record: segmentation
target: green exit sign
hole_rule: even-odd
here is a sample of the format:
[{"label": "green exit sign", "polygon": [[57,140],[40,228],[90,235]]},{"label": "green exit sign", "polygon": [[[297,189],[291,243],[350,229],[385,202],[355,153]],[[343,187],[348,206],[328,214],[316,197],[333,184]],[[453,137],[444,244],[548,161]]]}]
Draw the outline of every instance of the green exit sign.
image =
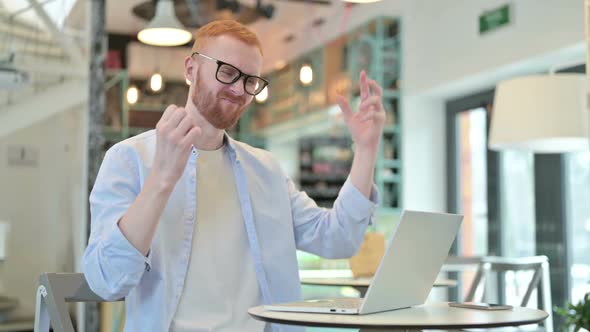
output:
[{"label": "green exit sign", "polygon": [[503,6],[486,12],[479,16],[479,30],[480,34],[484,34],[497,29],[504,26],[508,25],[510,22],[510,6],[511,5],[507,4]]}]

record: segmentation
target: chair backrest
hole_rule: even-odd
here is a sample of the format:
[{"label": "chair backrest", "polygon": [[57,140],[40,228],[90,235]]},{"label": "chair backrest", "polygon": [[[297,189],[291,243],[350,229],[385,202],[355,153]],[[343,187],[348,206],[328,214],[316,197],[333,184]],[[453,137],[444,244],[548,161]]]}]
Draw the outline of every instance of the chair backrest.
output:
[{"label": "chair backrest", "polygon": [[[532,294],[535,289],[539,290],[542,300],[539,307],[550,315],[545,322],[545,330],[549,332],[553,330],[552,314],[552,304],[550,287],[549,264],[547,256],[539,256],[512,258],[504,257],[488,256],[482,258],[475,277],[466,297],[464,301],[486,301],[489,296],[489,292],[486,288],[487,281],[493,271],[503,278],[506,272],[532,271],[533,273],[522,298],[519,305],[523,307],[527,306],[530,300]],[[480,298],[476,299],[476,294],[480,288],[484,288]],[[499,292],[506,291],[499,288],[495,290]]]},{"label": "chair backrest", "polygon": [[442,271],[451,272],[458,272],[466,270],[475,270],[480,264],[483,258],[484,257],[478,256],[448,256],[442,268]]},{"label": "chair backrest", "polygon": [[[54,331],[74,332],[74,330],[67,305],[68,302],[108,302],[97,295],[90,289],[84,276],[82,273],[45,273],[40,276],[40,285],[37,291],[37,297],[34,332],[49,332],[49,328],[50,322]],[[121,301],[125,299],[120,299],[116,301]]]},{"label": "chair backrest", "polygon": [[473,276],[474,276],[480,265],[482,260],[482,256],[459,256],[449,255],[441,269],[441,272],[445,273],[447,278],[457,281],[457,287],[452,287],[446,288],[447,299],[453,301],[461,301],[464,297],[463,295],[464,289],[466,289],[471,285]]}]

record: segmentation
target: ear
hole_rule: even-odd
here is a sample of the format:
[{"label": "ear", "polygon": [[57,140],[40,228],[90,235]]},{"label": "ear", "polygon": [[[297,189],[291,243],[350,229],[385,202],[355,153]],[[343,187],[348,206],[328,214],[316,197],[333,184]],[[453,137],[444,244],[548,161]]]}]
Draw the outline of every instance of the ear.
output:
[{"label": "ear", "polygon": [[192,57],[188,55],[185,59],[184,66],[184,73],[185,79],[186,79],[192,83],[194,75],[198,68],[198,66],[195,61],[192,61]]}]

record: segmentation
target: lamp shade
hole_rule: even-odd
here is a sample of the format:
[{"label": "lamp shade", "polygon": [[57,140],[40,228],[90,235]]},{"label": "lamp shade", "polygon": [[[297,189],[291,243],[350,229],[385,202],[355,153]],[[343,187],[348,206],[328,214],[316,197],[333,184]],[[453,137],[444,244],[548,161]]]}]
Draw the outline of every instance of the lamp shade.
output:
[{"label": "lamp shade", "polygon": [[494,150],[513,149],[525,150],[540,153],[559,153],[583,150],[589,148],[588,124],[589,126],[586,96],[586,79],[584,74],[553,74],[521,77],[501,82],[496,89],[492,114],[489,142],[489,147]]},{"label": "lamp shade", "polygon": [[187,31],[176,17],[174,10],[173,1],[169,0],[159,0],[157,3],[155,14],[153,18],[146,27],[139,32],[137,36],[140,41],[146,44],[158,46],[176,46],[188,43],[192,38],[191,32]]}]

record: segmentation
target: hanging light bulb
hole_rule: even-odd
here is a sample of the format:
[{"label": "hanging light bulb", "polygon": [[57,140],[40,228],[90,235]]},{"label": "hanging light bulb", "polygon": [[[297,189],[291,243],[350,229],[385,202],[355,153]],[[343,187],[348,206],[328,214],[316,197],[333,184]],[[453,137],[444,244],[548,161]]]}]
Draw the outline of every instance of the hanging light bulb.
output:
[{"label": "hanging light bulb", "polygon": [[264,103],[268,98],[268,86],[266,86],[260,93],[255,96],[256,101],[260,103]]},{"label": "hanging light bulb", "polygon": [[304,64],[300,69],[300,82],[304,85],[308,85],[312,83],[313,79],[313,71],[312,67],[308,64]]},{"label": "hanging light bulb", "polygon": [[139,96],[139,92],[136,86],[132,85],[127,89],[126,96],[127,102],[130,104],[135,104],[138,100]]},{"label": "hanging light bulb", "polygon": [[189,42],[192,38],[191,32],[187,31],[176,17],[174,10],[174,5],[172,0],[158,0],[154,17],[145,28],[138,33],[137,38],[142,42],[146,44],[158,46],[174,46],[183,45]]},{"label": "hanging light bulb", "polygon": [[163,79],[160,73],[154,73],[150,78],[150,88],[152,91],[156,92],[160,91],[163,85]]}]

